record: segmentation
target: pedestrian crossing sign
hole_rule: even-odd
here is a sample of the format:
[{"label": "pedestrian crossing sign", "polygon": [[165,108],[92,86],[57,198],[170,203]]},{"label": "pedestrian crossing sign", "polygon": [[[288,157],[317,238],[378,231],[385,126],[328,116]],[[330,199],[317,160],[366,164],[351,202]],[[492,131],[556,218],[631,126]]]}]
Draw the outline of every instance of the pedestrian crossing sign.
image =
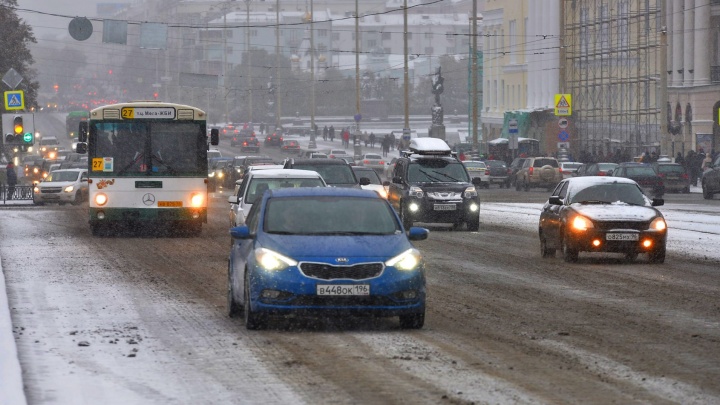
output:
[{"label": "pedestrian crossing sign", "polygon": [[572,115],[572,98],[571,94],[555,94],[555,108],[554,114],[557,116],[568,116]]},{"label": "pedestrian crossing sign", "polygon": [[5,110],[25,110],[24,96],[24,92],[21,90],[16,90],[14,91],[4,91]]}]

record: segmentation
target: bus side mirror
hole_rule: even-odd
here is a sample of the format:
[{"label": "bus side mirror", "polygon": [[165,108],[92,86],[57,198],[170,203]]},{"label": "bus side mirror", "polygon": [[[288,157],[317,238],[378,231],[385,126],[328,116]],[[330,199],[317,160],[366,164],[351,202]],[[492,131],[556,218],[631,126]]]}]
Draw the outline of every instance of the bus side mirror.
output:
[{"label": "bus side mirror", "polygon": [[79,127],[78,138],[79,142],[83,143],[87,142],[88,132],[88,124],[86,121],[82,121],[79,123]]},{"label": "bus side mirror", "polygon": [[212,130],[211,128],[211,133],[210,137],[211,139],[210,141],[211,145],[218,145],[219,143],[219,131],[217,128],[213,128]]}]

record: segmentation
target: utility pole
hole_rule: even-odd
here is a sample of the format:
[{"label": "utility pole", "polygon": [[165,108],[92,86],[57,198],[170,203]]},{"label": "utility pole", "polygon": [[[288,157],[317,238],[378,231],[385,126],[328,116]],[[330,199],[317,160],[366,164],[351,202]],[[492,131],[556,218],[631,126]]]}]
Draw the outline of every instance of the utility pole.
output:
[{"label": "utility pole", "polygon": [[310,128],[313,141],[315,138],[315,71],[315,64],[314,29],[314,21],[313,0],[310,0],[310,28],[311,72],[311,126]]},{"label": "utility pole", "polygon": [[404,117],[403,140],[403,145],[406,136],[410,137],[409,112],[409,84],[408,61],[408,32],[407,9],[407,0],[403,0],[403,21],[404,61]]},{"label": "utility pole", "polygon": [[471,80],[472,90],[472,136],[473,150],[479,152],[478,125],[478,85],[477,81],[478,71],[477,48],[477,0],[473,0],[472,14],[472,70],[471,72],[472,76]]},{"label": "utility pole", "polygon": [[276,73],[275,75],[276,81],[275,85],[276,105],[276,131],[280,129],[281,123],[281,95],[279,87],[280,79],[280,71],[279,67],[280,63],[280,21],[280,10],[279,12],[280,4],[280,0],[276,0],[276,64],[275,69]]},{"label": "utility pole", "polygon": [[246,44],[247,64],[248,62],[247,69],[248,95],[249,96],[248,113],[248,123],[252,123],[253,119],[252,77],[251,55],[250,44],[250,0],[246,0],[246,16],[247,20],[246,33]]},{"label": "utility pole", "polygon": [[359,46],[360,42],[359,35],[359,13],[358,0],[355,0],[355,42],[356,84],[356,134],[360,134],[360,120],[361,116],[360,91],[360,79],[359,56]]},{"label": "utility pole", "polygon": [[223,3],[223,28],[222,32],[223,48],[222,56],[223,60],[222,72],[223,78],[224,107],[224,122],[226,123],[230,122],[228,114],[228,103],[227,99],[228,91],[227,68],[227,32],[227,11],[226,7],[227,3]]},{"label": "utility pole", "polygon": [[[668,126],[668,119],[665,115],[670,113],[670,111],[666,111],[669,99],[668,92],[667,73],[668,67],[667,54],[668,50],[667,37],[667,26],[663,25],[660,29],[660,58],[659,67],[661,100],[660,111],[660,129],[661,149],[665,154],[669,151],[671,158],[675,158],[675,143],[671,138]],[[664,2],[660,2],[661,12],[661,20],[663,24],[667,24],[666,8]]]}]

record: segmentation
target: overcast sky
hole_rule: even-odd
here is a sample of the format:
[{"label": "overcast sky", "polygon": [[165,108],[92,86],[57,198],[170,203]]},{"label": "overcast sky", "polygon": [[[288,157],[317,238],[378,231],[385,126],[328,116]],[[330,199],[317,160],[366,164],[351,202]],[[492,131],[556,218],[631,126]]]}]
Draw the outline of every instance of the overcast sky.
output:
[{"label": "overcast sky", "polygon": [[[65,16],[95,17],[96,13],[96,4],[101,3],[124,2],[132,2],[129,0],[120,0],[116,1],[110,0],[105,0],[101,1],[95,0],[18,0],[18,8]],[[20,11],[18,15],[32,26],[36,37],[39,41],[43,38],[50,37],[56,38],[69,36],[68,31],[69,18],[41,14],[33,12]]]}]

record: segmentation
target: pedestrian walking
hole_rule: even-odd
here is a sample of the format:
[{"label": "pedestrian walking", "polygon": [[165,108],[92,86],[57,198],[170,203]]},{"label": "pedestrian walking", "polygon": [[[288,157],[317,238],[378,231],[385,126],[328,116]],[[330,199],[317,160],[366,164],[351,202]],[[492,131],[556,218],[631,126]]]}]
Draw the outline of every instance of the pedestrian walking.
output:
[{"label": "pedestrian walking", "polygon": [[6,167],[7,185],[8,183],[7,194],[7,200],[12,200],[13,195],[15,190],[15,187],[17,183],[17,175],[14,164],[13,162],[9,162]]},{"label": "pedestrian walking", "polygon": [[389,135],[387,135],[382,139],[381,144],[383,158],[388,156],[390,140]]},{"label": "pedestrian walking", "polygon": [[370,147],[373,148],[374,148],[375,140],[375,136],[373,132],[371,132],[369,136]]},{"label": "pedestrian walking", "polygon": [[329,130],[326,124],[323,129],[322,136],[323,134],[323,140],[326,141],[327,141],[328,137],[328,134]]},{"label": "pedestrian walking", "polygon": [[334,140],[335,134],[335,129],[333,125],[331,125],[329,129],[328,137],[329,136],[331,142],[335,141]]},{"label": "pedestrian walking", "polygon": [[391,132],[389,139],[390,139],[389,148],[389,150],[394,150],[394,149],[396,145],[396,139],[394,133]]}]

